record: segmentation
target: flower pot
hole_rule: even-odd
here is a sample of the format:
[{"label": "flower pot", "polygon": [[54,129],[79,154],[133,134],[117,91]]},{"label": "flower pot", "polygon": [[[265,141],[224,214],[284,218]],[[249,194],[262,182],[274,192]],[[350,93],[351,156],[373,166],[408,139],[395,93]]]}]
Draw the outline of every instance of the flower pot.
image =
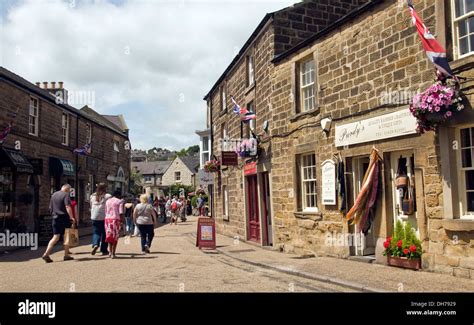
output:
[{"label": "flower pot", "polygon": [[444,121],[445,120],[444,113],[436,112],[432,112],[434,113],[429,113],[424,116],[426,116],[426,120],[432,123],[439,123]]},{"label": "flower pot", "polygon": [[409,259],[405,257],[396,257],[389,255],[387,255],[387,263],[388,265],[393,266],[411,269],[416,270],[421,269],[421,258],[417,258]]}]

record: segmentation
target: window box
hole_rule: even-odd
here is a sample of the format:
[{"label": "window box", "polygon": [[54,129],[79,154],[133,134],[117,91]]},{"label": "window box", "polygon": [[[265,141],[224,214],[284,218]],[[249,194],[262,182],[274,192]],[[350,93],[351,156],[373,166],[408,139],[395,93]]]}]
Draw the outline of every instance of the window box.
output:
[{"label": "window box", "polygon": [[389,255],[387,255],[387,263],[388,265],[398,267],[410,269],[417,270],[421,269],[421,258],[415,258],[409,259],[405,257],[396,257]]}]

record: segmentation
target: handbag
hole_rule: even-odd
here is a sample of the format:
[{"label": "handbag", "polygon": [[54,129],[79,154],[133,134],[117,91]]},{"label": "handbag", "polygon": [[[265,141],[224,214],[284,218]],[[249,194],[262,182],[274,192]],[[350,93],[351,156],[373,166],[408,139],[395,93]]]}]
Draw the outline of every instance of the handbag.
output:
[{"label": "handbag", "polygon": [[414,212],[414,206],[413,189],[414,188],[410,187],[407,192],[405,197],[402,202],[402,210],[404,214],[409,215],[413,214]]},{"label": "handbag", "polygon": [[402,165],[406,164],[406,159],[401,157],[398,160],[398,167],[396,176],[395,181],[395,185],[397,189],[402,188],[407,188],[408,186],[408,177],[405,171],[403,170]]},{"label": "handbag", "polygon": [[64,245],[67,246],[71,247],[75,247],[79,245],[79,234],[78,230],[75,226],[73,224],[71,228],[67,228],[65,229],[64,240]]}]

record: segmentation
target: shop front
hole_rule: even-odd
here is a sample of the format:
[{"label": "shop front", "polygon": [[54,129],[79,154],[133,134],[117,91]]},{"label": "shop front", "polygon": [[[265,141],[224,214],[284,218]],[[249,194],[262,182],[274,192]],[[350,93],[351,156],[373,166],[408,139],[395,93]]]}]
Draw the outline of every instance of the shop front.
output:
[{"label": "shop front", "polygon": [[73,189],[76,186],[75,181],[76,172],[74,163],[66,159],[53,157],[49,157],[49,165],[50,187],[50,193],[52,194],[56,191],[60,190],[62,185],[66,183],[70,184]]},{"label": "shop front", "polygon": [[36,205],[34,200],[37,196],[36,187],[33,175],[33,167],[20,150],[1,147],[0,150],[0,213],[1,221],[0,228],[3,230],[8,229],[19,232],[34,231],[35,219],[35,212],[34,208]]}]

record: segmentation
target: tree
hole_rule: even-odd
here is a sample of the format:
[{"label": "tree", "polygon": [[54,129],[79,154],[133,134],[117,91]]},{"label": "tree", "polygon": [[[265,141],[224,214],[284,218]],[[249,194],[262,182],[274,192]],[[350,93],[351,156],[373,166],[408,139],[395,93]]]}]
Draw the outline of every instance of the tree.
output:
[{"label": "tree", "polygon": [[199,153],[199,145],[196,145],[188,147],[187,151],[187,155],[192,155],[198,153]]},{"label": "tree", "polygon": [[139,195],[143,192],[143,188],[141,183],[143,177],[141,173],[137,172],[135,168],[132,168],[130,178],[130,193],[137,197]]}]

